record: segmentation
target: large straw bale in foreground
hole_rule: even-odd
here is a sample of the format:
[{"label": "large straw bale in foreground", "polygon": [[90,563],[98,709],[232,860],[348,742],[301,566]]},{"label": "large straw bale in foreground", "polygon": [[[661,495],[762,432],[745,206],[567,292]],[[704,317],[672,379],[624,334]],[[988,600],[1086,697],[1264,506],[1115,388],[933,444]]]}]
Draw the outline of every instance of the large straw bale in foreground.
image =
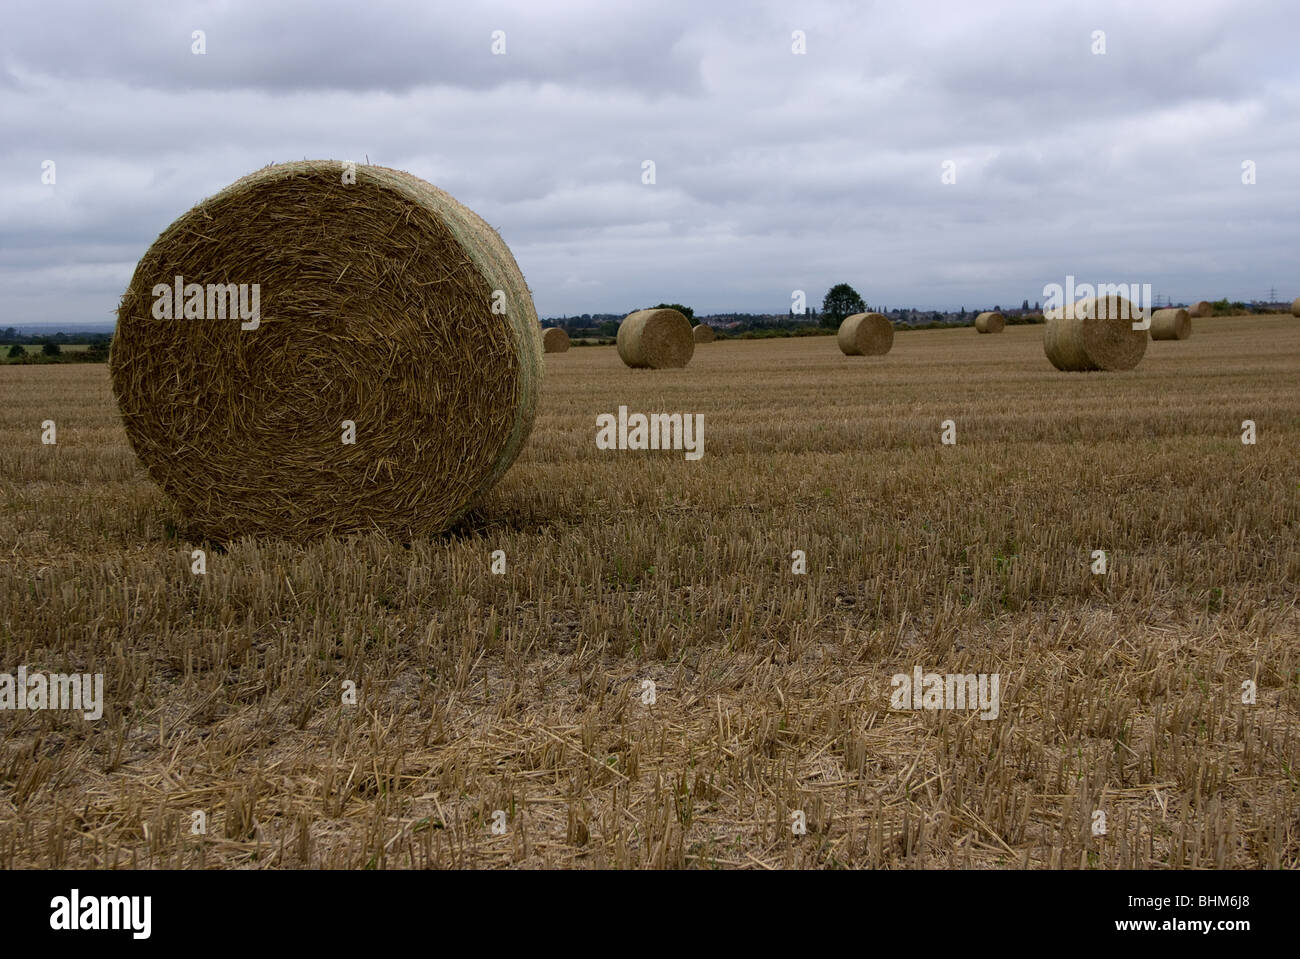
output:
[{"label": "large straw bale in foreground", "polygon": [[1005,325],[1005,316],[999,312],[989,311],[991,312],[981,312],[976,318],[975,325],[976,331],[982,334],[1003,332]]},{"label": "large straw bale in foreground", "polygon": [[1185,340],[1191,335],[1191,325],[1188,311],[1180,308],[1167,308],[1154,311],[1151,318],[1150,335],[1152,340]]},{"label": "large straw bale in foreground", "polygon": [[706,324],[699,324],[694,326],[692,332],[695,343],[710,343],[715,341],[716,335],[712,327]]},{"label": "large straw bale in foreground", "polygon": [[850,315],[842,321],[837,334],[837,341],[840,349],[846,355],[883,355],[888,353],[892,347],[894,336],[894,329],[889,319],[880,313],[871,312]]},{"label": "large straw bale in foreground", "polygon": [[619,326],[616,342],[619,355],[628,366],[635,368],[684,368],[693,356],[695,341],[690,323],[682,313],[676,310],[663,308],[637,311],[628,315]]},{"label": "large straw bale in foreground", "polygon": [[1115,296],[1107,298],[1089,298],[1047,312],[1043,341],[1046,356],[1057,369],[1065,371],[1122,371],[1134,368],[1144,355],[1148,340],[1146,330],[1133,330],[1132,323],[1139,318],[1137,311],[1126,298]]},{"label": "large straw bale in foreground", "polygon": [[564,329],[557,327],[553,327],[543,330],[543,347],[545,353],[560,353],[567,352],[570,347],[570,337]]},{"label": "large straw bale in foreground", "polygon": [[[484,221],[444,192],[409,174],[377,166],[346,166],[334,161],[304,161],[262,168],[199,204],[165,230],[141,259],[120,304],[110,366],[114,391],[133,450],[181,514],[189,532],[221,539],[252,533],[302,539],[326,533],[378,530],[402,536],[435,533],[457,520],[502,476],[520,452],[532,428],[542,373],[541,331],[525,281],[506,245]],[[260,322],[231,318],[216,284],[241,284],[258,285]],[[194,287],[185,296],[185,318],[158,318],[159,298],[178,278]]]},{"label": "large straw bale in foreground", "polygon": [[1209,317],[1212,313],[1212,304],[1208,301],[1199,301],[1188,308],[1189,316],[1194,318]]}]

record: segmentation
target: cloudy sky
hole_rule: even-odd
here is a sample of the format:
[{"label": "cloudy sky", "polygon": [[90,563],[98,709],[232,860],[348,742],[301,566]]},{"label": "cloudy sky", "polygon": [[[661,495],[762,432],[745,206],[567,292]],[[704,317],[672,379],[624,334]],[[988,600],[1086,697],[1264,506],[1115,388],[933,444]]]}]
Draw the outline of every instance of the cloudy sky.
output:
[{"label": "cloudy sky", "polygon": [[[1174,300],[1300,296],[1300,8],[1294,0],[836,2],[746,3],[657,0],[651,3],[570,0],[142,3],[46,2],[7,6],[0,63],[0,327],[109,322],[136,261],[160,231],[194,203],[265,163],[315,157],[365,161],[406,169],[444,188],[497,227],[521,264],[542,316],[625,311],[669,299],[704,311],[786,312],[797,289],[817,306],[829,285],[847,280],[874,306],[944,308],[1016,305],[1072,273],[1082,282],[1146,282]],[[493,54],[493,31],[503,31],[505,54]],[[194,54],[194,30],[204,30],[205,54]],[[643,183],[644,161],[654,161],[655,183]],[[41,182],[51,159],[56,183]]]}]

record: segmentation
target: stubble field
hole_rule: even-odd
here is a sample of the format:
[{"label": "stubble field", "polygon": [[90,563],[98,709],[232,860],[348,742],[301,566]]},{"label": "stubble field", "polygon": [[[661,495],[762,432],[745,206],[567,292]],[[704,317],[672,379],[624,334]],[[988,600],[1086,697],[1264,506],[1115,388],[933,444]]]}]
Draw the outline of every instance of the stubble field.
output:
[{"label": "stubble field", "polygon": [[[206,544],[189,541],[126,443],[103,365],[0,367],[0,670],[104,673],[105,713],[97,723],[63,711],[0,711],[0,867],[893,867],[1300,867],[1300,319],[1280,316],[1198,319],[1188,342],[1153,342],[1133,373],[1059,374],[1043,357],[1040,328],[900,332],[887,358],[843,358],[832,337],[702,344],[685,371],[630,371],[610,346],[549,355],[540,414],[525,453],[476,513],[446,538],[406,544],[371,535],[298,546],[271,541]],[[598,451],[594,441],[598,414],[630,411],[703,413],[705,453]],[[892,675],[922,672],[998,674],[1000,711],[891,709]],[[207,575],[190,572],[195,548],[207,549]],[[57,445],[41,444],[41,422],[57,422]],[[940,444],[942,421],[955,421],[957,445]],[[504,576],[489,571],[493,550],[506,552]],[[792,550],[806,552],[807,574],[792,573]],[[1242,444],[1242,421],[1255,421],[1258,442]],[[1094,550],[1106,551],[1107,574],[1092,573]]]}]

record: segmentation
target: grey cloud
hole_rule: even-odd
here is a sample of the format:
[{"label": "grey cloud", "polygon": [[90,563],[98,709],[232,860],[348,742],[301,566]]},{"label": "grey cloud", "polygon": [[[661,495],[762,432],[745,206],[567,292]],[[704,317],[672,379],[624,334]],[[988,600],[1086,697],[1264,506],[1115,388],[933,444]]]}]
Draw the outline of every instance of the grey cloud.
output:
[{"label": "grey cloud", "polygon": [[[228,4],[106,4],[94,1],[46,3],[6,30],[0,48],[5,63],[22,71],[69,78],[112,78],[142,88],[287,91],[329,90],[401,92],[429,84],[479,89],[514,82],[629,86],[650,95],[699,87],[695,65],[677,44],[687,26],[680,19],[656,17],[664,5],[565,6],[561,3],[506,3],[485,10],[469,3],[403,3],[392,0],[295,0],[291,2]],[[78,45],[77,56],[68,56],[69,34],[103,41]],[[505,55],[493,54],[494,32],[504,33]],[[204,54],[194,54],[194,31],[203,31]]]},{"label": "grey cloud", "polygon": [[[92,3],[15,8],[0,45],[0,326],[107,318],[137,259],[161,230],[194,203],[264,163],[309,157],[369,160],[409,170],[442,186],[497,227],[518,258],[543,315],[614,311],[668,299],[710,310],[785,310],[795,288],[817,303],[829,285],[847,279],[874,304],[947,307],[1018,303],[1066,274],[1139,279],[1174,297],[1261,296],[1271,285],[1295,287],[1300,215],[1300,77],[1291,60],[1299,31],[1285,3],[1193,0],[1158,8],[1108,0],[1083,5],[942,2],[889,5],[828,2],[612,5],[572,1],[491,6],[409,3],[113,7]],[[508,54],[494,59],[488,50],[491,29],[507,30]],[[207,57],[189,54],[189,31],[208,30]],[[1107,30],[1107,55],[1087,52],[1093,28]],[[58,161],[58,186],[40,185],[40,163]],[[789,53],[794,28],[807,32],[808,55]],[[657,162],[657,185],[639,182],[644,159]],[[1244,159],[1259,166],[1256,186],[1240,183]],[[944,160],[956,162],[957,184],[939,182]]]}]

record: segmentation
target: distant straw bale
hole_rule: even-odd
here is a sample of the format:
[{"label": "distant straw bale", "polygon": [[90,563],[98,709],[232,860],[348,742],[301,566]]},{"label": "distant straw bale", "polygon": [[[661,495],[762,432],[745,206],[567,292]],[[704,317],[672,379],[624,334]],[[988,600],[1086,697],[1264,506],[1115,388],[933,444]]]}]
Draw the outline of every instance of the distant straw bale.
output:
[{"label": "distant straw bale", "polygon": [[1126,298],[1115,296],[1107,298],[1089,298],[1047,312],[1043,339],[1044,349],[1048,359],[1057,369],[1065,371],[1120,371],[1132,369],[1142,359],[1148,340],[1146,330],[1133,330],[1132,325],[1139,313]]},{"label": "distant straw bale", "polygon": [[1152,340],[1185,340],[1191,335],[1191,326],[1189,313],[1186,309],[1176,308],[1167,308],[1154,311],[1151,318],[1150,335]]},{"label": "distant straw bale", "polygon": [[567,352],[570,347],[570,337],[564,329],[557,327],[551,327],[543,330],[543,347],[545,353],[560,353]]},{"label": "distant straw bale", "polygon": [[863,355],[883,355],[888,353],[892,347],[894,336],[894,328],[889,319],[880,313],[871,312],[855,314],[847,317],[840,325],[837,336],[838,345],[843,353],[850,356]]},{"label": "distant straw bale", "polygon": [[619,326],[616,342],[619,355],[628,366],[635,368],[681,368],[686,366],[694,353],[695,341],[690,323],[683,314],[674,309],[661,308],[637,311],[628,315]]}]

